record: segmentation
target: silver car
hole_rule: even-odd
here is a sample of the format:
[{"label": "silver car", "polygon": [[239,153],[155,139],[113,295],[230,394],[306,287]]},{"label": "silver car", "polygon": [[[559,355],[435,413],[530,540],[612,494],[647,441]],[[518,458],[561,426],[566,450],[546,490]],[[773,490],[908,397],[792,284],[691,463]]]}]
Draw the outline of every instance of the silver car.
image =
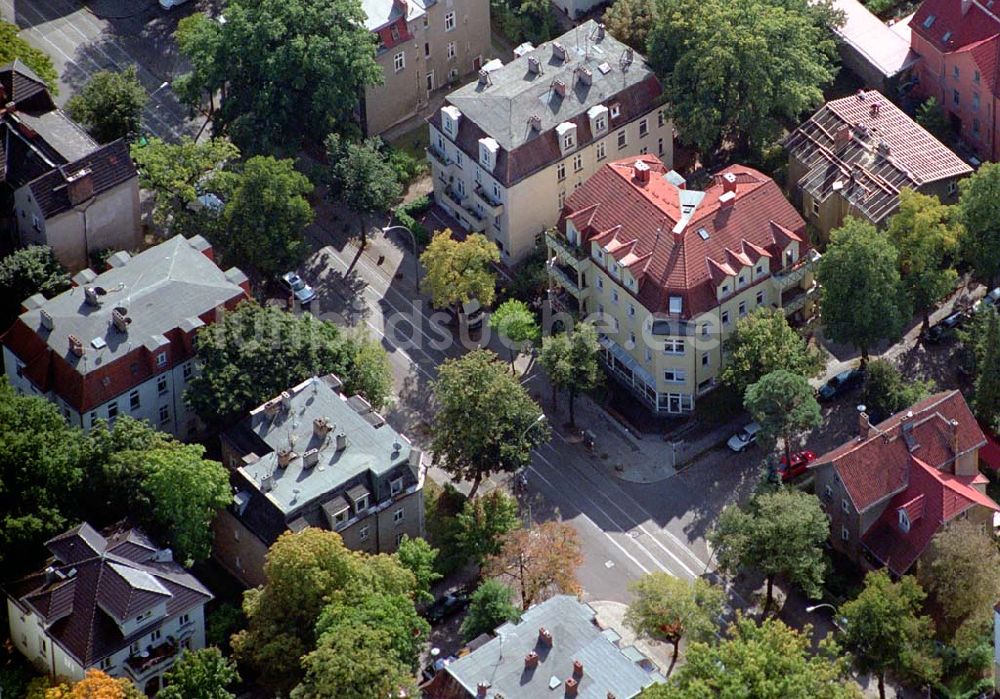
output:
[{"label": "silver car", "polygon": [[752,422],[746,425],[737,433],[732,436],[727,442],[727,446],[734,452],[740,453],[754,444],[761,429],[758,423]]}]

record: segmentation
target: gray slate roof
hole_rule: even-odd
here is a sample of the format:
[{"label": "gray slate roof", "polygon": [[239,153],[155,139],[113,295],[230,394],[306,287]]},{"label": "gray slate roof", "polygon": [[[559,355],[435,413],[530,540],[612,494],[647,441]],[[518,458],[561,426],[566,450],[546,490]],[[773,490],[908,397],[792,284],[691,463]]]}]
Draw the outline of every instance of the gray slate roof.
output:
[{"label": "gray slate roof", "polygon": [[[564,61],[554,56],[552,42],[546,43],[490,73],[489,85],[476,81],[462,87],[448,95],[447,101],[461,111],[464,119],[470,119],[509,152],[538,134],[553,129],[559,124],[586,113],[589,108],[605,102],[617,94],[655,75],[642,56],[635,52],[629,65],[624,60],[628,47],[606,32],[598,39],[598,24],[592,19],[556,39],[566,50],[568,60]],[[576,70],[585,66],[592,72],[592,85],[586,86],[574,79]],[[565,97],[559,97],[553,90],[553,83],[560,79],[568,88]],[[542,67],[542,74],[529,72],[529,57],[537,58]],[[540,132],[533,132],[527,122],[534,114],[541,118]]]},{"label": "gray slate roof", "polygon": [[[583,664],[583,673],[579,681],[578,699],[607,699],[609,691],[618,699],[630,699],[652,683],[665,681],[659,673],[640,667],[639,662],[651,663],[633,647],[619,649],[615,632],[601,630],[596,624],[594,609],[570,596],[554,597],[529,609],[518,624],[507,623],[497,629],[497,637],[471,653],[450,663],[444,669],[474,697],[480,682],[489,682],[488,699],[502,695],[506,699],[550,699],[563,696],[565,680],[573,675],[573,664],[576,659]],[[540,656],[537,668],[532,671],[525,670],[525,656],[533,650]],[[547,648],[539,643],[540,626],[550,631],[553,638],[552,648]],[[559,683],[555,690],[549,687],[554,677]]]}]

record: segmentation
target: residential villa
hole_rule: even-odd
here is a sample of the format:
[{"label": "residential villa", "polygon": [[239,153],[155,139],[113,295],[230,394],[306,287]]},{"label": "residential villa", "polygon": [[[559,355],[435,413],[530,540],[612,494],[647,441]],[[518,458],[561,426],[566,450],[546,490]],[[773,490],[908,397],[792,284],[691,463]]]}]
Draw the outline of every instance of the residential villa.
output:
[{"label": "residential villa", "polygon": [[7,609],[11,642],[39,671],[54,678],[82,679],[87,671],[95,668],[115,677],[128,678],[151,697],[162,687],[162,677],[184,649],[196,650],[205,647],[204,606],[213,596],[193,575],[173,560],[170,549],[160,549],[139,529],[117,529],[104,535],[85,523],[47,542],[51,557],[42,570],[7,585]]},{"label": "residential villa", "polygon": [[70,423],[89,431],[101,418],[111,423],[122,413],[145,421],[180,438],[194,437],[202,426],[184,399],[185,388],[196,371],[194,339],[199,329],[216,321],[219,312],[232,309],[249,296],[249,280],[236,267],[224,272],[214,263],[211,245],[198,235],[189,239],[178,236],[133,256],[121,251],[108,258],[110,269],[98,275],[88,268],[73,277],[75,287],[49,300],[38,293],[24,301],[25,311],[2,337],[5,372],[12,387],[22,394],[43,396],[57,405]]},{"label": "residential villa", "polygon": [[422,690],[428,699],[552,699],[566,697],[585,699],[634,699],[648,686],[665,681],[651,661],[633,646],[621,647],[621,637],[613,630],[599,627],[593,608],[571,596],[559,595],[533,606],[525,612],[518,623],[508,622],[496,629],[494,638],[465,655],[446,663]]},{"label": "residential villa", "polygon": [[504,66],[480,71],[479,80],[449,94],[443,107],[429,119],[430,143],[428,153],[433,175],[435,201],[471,231],[481,231],[498,245],[504,264],[516,263],[534,250],[546,229],[556,224],[566,199],[608,160],[647,153],[658,155],[668,166],[672,161],[672,127],[662,112],[661,85],[644,58],[606,32],[602,26],[590,20],[557,39],[527,51]]},{"label": "residential villa", "polygon": [[992,529],[994,515],[1000,508],[985,492],[987,480],[979,471],[979,451],[987,441],[960,392],[955,390],[934,395],[872,426],[866,413],[860,411],[858,436],[820,457],[809,467],[815,474],[816,491],[830,520],[832,547],[864,568],[886,567],[895,576],[906,574],[926,550],[934,535],[953,519],[966,518]]},{"label": "residential villa", "polygon": [[485,56],[491,55],[490,0],[364,0],[362,6],[366,16],[366,28],[376,35],[378,43],[376,59],[383,72],[383,84],[366,88],[362,106],[361,122],[368,135],[378,134],[414,115],[427,106],[429,97],[434,90],[450,85],[482,68]]},{"label": "residential villa", "polygon": [[955,203],[958,193],[957,181],[971,173],[972,168],[876,90],[861,93],[829,102],[795,130],[784,142],[789,154],[788,180],[792,196],[808,221],[824,239],[849,216],[861,218],[881,227],[899,208],[899,194],[902,189],[910,189],[936,196],[944,203]]},{"label": "residential villa", "polygon": [[559,291],[554,301],[585,315],[597,314],[603,360],[610,373],[652,411],[663,414],[690,413],[698,398],[715,387],[726,358],[722,346],[738,320],[758,308],[773,308],[797,319],[811,315],[815,300],[814,262],[820,257],[805,240],[805,223],[774,181],[750,167],[734,165],[715,175],[706,191],[689,190],[684,178],[649,154],[608,163],[568,198],[557,229],[546,234],[550,280]]},{"label": "residential villa", "polygon": [[917,94],[927,97],[934,97],[943,109],[956,133],[976,152],[981,160],[1000,160],[1000,120],[996,111],[1000,108],[1000,8],[991,0],[925,0],[910,21],[912,49],[921,56],[918,72]]},{"label": "residential villa", "polygon": [[214,557],[234,576],[250,587],[264,583],[263,564],[268,549],[284,531],[300,531],[311,526],[339,533],[347,547],[374,554],[395,552],[403,536],[423,537],[423,469],[420,450],[397,432],[360,396],[345,396],[339,379],[332,374],[308,379],[250,412],[246,419],[221,435],[223,462],[230,470],[234,495],[232,505],[219,513],[214,523]]},{"label": "residential villa", "polygon": [[72,272],[88,267],[91,254],[108,250],[135,250],[141,246],[138,173],[130,157],[127,143],[123,138],[101,146],[56,106],[43,81],[21,62],[16,61],[0,68],[0,235],[6,235],[8,244],[21,245],[41,244],[50,246],[58,260]]}]

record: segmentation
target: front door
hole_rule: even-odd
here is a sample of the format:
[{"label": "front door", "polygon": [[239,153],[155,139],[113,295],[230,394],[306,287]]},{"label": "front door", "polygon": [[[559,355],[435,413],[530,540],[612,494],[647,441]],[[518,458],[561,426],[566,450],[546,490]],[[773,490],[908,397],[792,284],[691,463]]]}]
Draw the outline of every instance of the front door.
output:
[{"label": "front door", "polygon": [[482,56],[480,55],[475,58],[473,62],[473,69],[476,73],[481,69],[482,65]]}]

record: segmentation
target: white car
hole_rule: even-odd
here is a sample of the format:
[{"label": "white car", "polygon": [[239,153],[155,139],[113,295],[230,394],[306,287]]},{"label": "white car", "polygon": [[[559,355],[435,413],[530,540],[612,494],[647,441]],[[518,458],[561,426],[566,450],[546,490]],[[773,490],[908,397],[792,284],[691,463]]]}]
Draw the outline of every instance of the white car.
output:
[{"label": "white car", "polygon": [[186,3],[189,0],[159,0],[159,4],[163,10],[169,10]]},{"label": "white car", "polygon": [[727,446],[734,452],[740,453],[754,444],[761,429],[758,423],[752,422],[746,425],[737,433],[732,436],[727,442]]}]

